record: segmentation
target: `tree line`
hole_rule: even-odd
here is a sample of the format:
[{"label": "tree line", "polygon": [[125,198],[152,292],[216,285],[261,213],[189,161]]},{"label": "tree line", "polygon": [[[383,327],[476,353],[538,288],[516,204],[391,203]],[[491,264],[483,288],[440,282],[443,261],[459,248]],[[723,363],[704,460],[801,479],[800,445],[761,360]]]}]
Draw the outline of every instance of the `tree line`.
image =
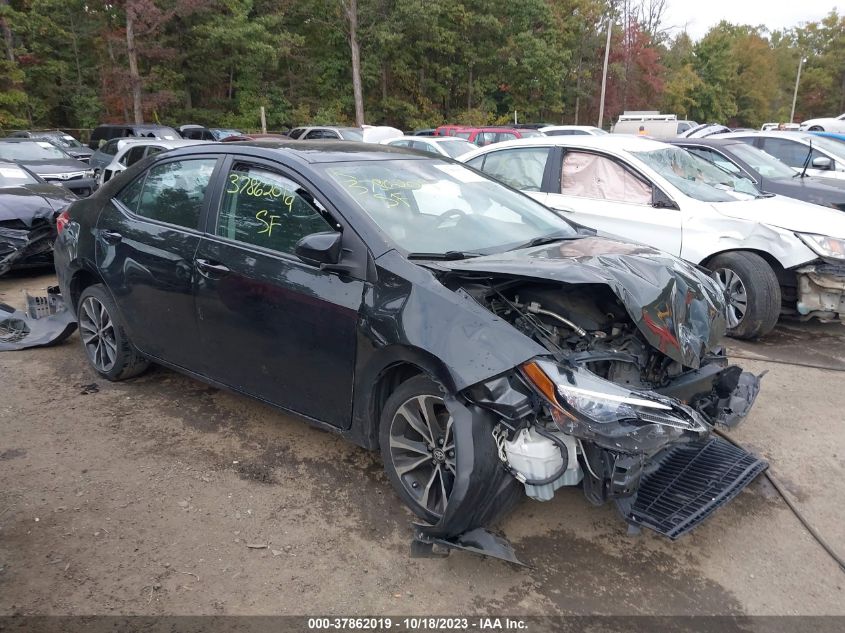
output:
[{"label": "tree line", "polygon": [[795,120],[845,112],[845,18],[834,10],[822,20],[771,33],[762,27],[721,22],[697,42],[665,22],[665,0],[287,0],[1,0],[0,130],[39,127],[89,128],[106,121],[188,122],[249,129],[258,128],[260,106],[266,108],[268,128],[277,129],[304,123],[345,124],[363,121],[408,129],[444,123],[487,124],[511,121],[515,110],[521,122],[596,124],[607,28],[611,29],[605,127],[623,110],[658,109],[694,120],[755,127],[766,121],[788,121],[799,59],[804,61]]}]

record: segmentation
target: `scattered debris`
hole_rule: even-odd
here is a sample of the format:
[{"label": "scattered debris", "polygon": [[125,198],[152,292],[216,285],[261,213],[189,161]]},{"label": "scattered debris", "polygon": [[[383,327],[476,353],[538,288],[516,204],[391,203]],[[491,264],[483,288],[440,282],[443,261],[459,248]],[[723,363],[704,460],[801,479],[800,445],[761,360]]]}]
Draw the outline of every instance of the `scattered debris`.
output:
[{"label": "scattered debris", "polygon": [[94,394],[99,392],[99,387],[97,383],[89,383],[91,384],[83,385],[78,386],[81,388],[80,395],[85,395]]},{"label": "scattered debris", "polygon": [[246,547],[252,549],[264,549],[268,548],[268,544],[248,543],[247,542]]},{"label": "scattered debris", "polygon": [[47,296],[33,297],[25,293],[27,307],[25,311],[16,310],[7,304],[0,303],[0,351],[10,351],[58,344],[74,332],[77,326],[75,318],[65,304],[57,286],[47,287]]}]

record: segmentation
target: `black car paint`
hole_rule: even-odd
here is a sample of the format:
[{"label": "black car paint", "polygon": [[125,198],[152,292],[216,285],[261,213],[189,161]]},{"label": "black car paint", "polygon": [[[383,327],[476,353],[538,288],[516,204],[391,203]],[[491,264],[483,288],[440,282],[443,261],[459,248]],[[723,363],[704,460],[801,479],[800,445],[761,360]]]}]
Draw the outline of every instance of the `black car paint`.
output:
[{"label": "black car paint", "polygon": [[[563,248],[549,246],[463,261],[410,261],[365,213],[335,203],[347,199],[315,163],[380,160],[441,160],[394,148],[346,142],[289,142],[218,143],[179,149],[138,162],[87,199],[73,204],[68,227],[59,237],[54,254],[60,287],[74,310],[84,284],[102,281],[113,295],[130,336],[141,352],[160,362],[213,384],[251,395],[373,450],[378,447],[378,410],[391,376],[410,368],[432,375],[447,390],[446,403],[455,420],[468,420],[460,432],[467,438],[456,459],[464,467],[442,520],[424,530],[429,537],[452,536],[502,514],[519,496],[519,487],[489,455],[493,406],[515,409],[532,396],[521,393],[516,368],[532,358],[549,356],[549,351],[478,303],[469,293],[448,288],[443,281],[453,275],[506,276],[607,285],[623,300],[636,324],[657,318],[656,331],[646,324],[643,334],[658,347],[695,367],[705,345],[713,345],[725,327],[714,292],[695,283],[693,267],[651,250],[592,237],[572,238]],[[272,164],[310,190],[326,211],[325,216],[343,235],[343,270],[308,265],[294,257],[235,243],[212,235],[219,201],[229,164],[236,159]],[[131,214],[112,198],[151,165],[187,157],[218,157],[197,229],[179,229]],[[657,330],[684,341],[673,353]],[[477,391],[478,403],[455,396]],[[214,265],[205,269],[199,259]]]},{"label": "black car paint", "polygon": [[673,140],[669,142],[685,149],[703,148],[712,150],[717,152],[751,178],[762,191],[776,194],[845,211],[845,182],[837,180],[810,176],[782,178],[765,177],[734,153],[731,148],[736,145],[749,146],[741,141],[732,139],[711,139],[687,139]]}]

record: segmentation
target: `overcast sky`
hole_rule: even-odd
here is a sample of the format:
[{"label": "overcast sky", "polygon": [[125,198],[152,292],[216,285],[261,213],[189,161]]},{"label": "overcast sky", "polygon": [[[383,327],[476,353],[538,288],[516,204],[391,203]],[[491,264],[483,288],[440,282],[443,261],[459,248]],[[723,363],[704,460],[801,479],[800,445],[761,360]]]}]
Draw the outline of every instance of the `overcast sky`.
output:
[{"label": "overcast sky", "polygon": [[690,36],[695,40],[699,39],[714,25],[723,19],[736,24],[765,25],[770,31],[795,26],[805,22],[818,21],[835,8],[841,16],[845,11],[845,0],[710,0],[695,2],[688,0],[668,0],[668,10],[664,23],[668,26],[678,27],[674,31],[686,29]]}]

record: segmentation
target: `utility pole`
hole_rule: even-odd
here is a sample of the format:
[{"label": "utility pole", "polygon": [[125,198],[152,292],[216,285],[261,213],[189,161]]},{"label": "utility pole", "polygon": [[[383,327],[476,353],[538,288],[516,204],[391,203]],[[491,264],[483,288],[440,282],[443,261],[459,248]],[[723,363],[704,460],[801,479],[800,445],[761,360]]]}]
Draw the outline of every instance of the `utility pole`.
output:
[{"label": "utility pole", "polygon": [[605,102],[607,75],[608,69],[609,51],[611,40],[612,18],[609,14],[608,18],[607,35],[604,57],[602,81],[601,88],[600,107],[597,127],[602,128]]},{"label": "utility pole", "polygon": [[796,105],[798,88],[803,64],[806,61],[802,54],[800,58],[799,63],[794,90],[790,118],[790,123],[794,123],[794,117]]}]

